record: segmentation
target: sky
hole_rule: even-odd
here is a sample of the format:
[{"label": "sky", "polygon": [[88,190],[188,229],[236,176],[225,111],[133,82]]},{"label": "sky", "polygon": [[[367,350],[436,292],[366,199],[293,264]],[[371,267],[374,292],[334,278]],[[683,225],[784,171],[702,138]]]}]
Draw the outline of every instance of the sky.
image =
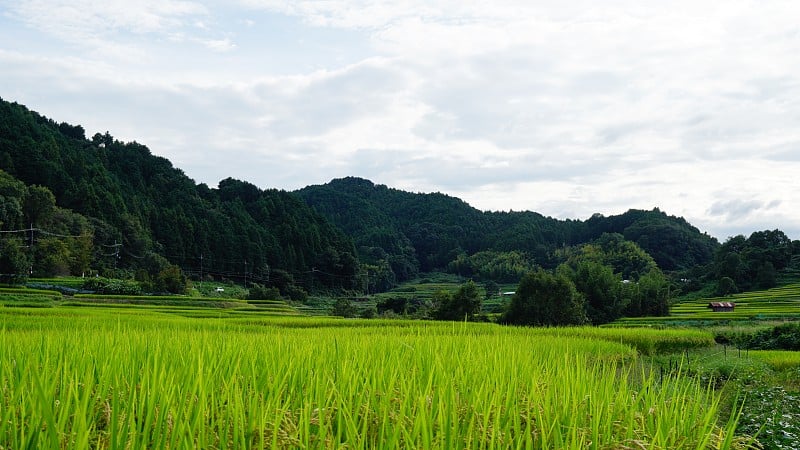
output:
[{"label": "sky", "polygon": [[561,219],[585,219],[596,213],[613,216],[629,209],[660,209],[723,241],[731,236],[776,228],[800,240],[800,4],[795,0],[603,0],[296,0],[0,0],[0,98],[20,103],[56,121],[82,125],[89,135],[108,132],[118,140],[143,143],[196,181],[211,186],[230,176],[262,187],[293,190],[351,175],[412,192],[442,192],[462,199],[480,210],[529,210]]}]

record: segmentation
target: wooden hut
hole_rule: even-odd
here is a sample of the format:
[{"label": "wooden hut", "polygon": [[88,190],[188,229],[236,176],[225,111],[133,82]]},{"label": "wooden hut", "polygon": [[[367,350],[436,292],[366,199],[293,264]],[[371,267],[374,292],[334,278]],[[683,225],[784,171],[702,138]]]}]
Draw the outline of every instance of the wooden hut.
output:
[{"label": "wooden hut", "polygon": [[713,312],[730,312],[734,311],[735,303],[731,302],[710,302],[707,307],[712,309]]}]

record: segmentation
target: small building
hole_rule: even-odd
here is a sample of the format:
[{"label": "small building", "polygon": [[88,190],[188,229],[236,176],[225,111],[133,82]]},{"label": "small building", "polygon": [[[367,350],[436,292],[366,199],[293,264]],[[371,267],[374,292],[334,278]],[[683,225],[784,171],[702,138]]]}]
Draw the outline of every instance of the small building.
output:
[{"label": "small building", "polygon": [[734,311],[735,303],[731,302],[710,302],[707,307],[712,309],[713,312],[730,312]]}]

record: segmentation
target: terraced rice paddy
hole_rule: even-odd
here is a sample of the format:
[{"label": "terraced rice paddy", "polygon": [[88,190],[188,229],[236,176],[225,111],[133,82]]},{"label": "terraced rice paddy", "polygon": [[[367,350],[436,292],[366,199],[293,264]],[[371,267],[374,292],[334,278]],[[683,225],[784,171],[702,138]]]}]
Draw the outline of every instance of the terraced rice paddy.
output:
[{"label": "terraced rice paddy", "polygon": [[129,307],[0,308],[0,448],[598,448],[732,448],[734,421],[719,422],[719,397],[703,383],[681,376],[662,377],[641,364],[638,348],[688,348],[702,344],[708,336],[701,333],[671,334],[646,329],[637,337],[634,330],[534,329],[482,324],[262,316],[242,314],[199,320],[136,305]]},{"label": "terraced rice paddy", "polygon": [[300,314],[297,310],[281,300],[242,300],[226,298],[167,296],[135,296],[113,295],[79,294],[66,298],[56,291],[19,288],[0,288],[0,306],[12,307],[88,307],[95,309],[137,309],[196,318],[211,317],[262,316],[294,316]]},{"label": "terraced rice paddy", "polygon": [[[657,318],[628,318],[620,320],[617,324],[649,324],[698,321],[706,322],[727,321],[790,320],[800,319],[800,284],[791,284],[773,289],[736,294],[731,296],[707,298],[684,302],[674,305],[670,309],[670,316]],[[711,302],[735,302],[735,311],[721,312],[714,312],[707,306]]]}]

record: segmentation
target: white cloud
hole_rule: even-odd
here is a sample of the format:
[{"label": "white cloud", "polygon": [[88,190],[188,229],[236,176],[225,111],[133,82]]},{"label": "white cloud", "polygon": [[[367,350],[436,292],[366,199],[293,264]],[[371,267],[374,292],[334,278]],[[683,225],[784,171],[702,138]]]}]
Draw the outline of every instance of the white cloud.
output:
[{"label": "white cloud", "polygon": [[11,3],[11,13],[34,28],[47,32],[68,40],[74,37],[82,37],[90,34],[115,32],[124,30],[136,33],[167,32],[177,27],[182,27],[187,19],[208,14],[208,10],[201,3],[189,1],[171,0],[138,0],[134,2],[123,0],[23,0]]},{"label": "white cloud", "polygon": [[800,42],[796,24],[800,7],[789,1],[701,1],[643,2],[631,0],[591,1],[344,1],[241,0],[234,6],[220,2],[156,1],[27,0],[7,6],[9,19],[53,37],[56,49],[47,53],[0,44],[0,76],[16,98],[47,115],[145,143],[196,178],[211,184],[230,175],[268,187],[295,188],[348,174],[415,191],[443,191],[457,195],[483,209],[532,209],[547,215],[578,218],[657,206],[723,238],[736,230],[775,228],[800,230],[799,193],[794,180],[800,166],[800,140],[795,132],[800,119]]}]

